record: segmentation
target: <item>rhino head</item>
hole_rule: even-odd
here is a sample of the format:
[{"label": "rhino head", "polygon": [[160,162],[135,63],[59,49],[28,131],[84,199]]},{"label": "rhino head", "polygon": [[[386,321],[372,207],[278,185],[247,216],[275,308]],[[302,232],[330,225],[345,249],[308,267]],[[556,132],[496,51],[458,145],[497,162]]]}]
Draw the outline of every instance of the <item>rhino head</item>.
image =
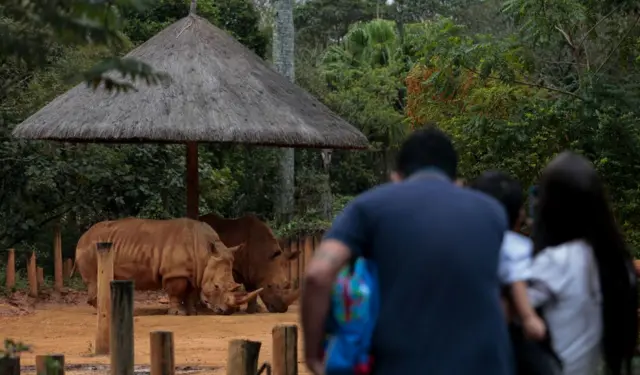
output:
[{"label": "rhino head", "polygon": [[294,260],[300,255],[300,251],[284,253],[279,246],[270,257],[267,264],[265,264],[263,269],[264,275],[258,286],[263,290],[260,296],[265,306],[269,312],[276,313],[282,313],[287,312],[289,306],[294,303],[299,296],[299,290],[294,289],[284,273],[284,266],[289,262]]},{"label": "rhino head", "polygon": [[211,246],[211,254],[208,260],[203,274],[200,298],[202,303],[217,314],[226,315],[232,314],[238,310],[239,306],[252,300],[258,297],[262,289],[247,293],[242,286],[234,281],[232,271],[234,258],[233,253],[244,247],[244,244],[230,248],[227,248],[219,239],[215,244]]}]

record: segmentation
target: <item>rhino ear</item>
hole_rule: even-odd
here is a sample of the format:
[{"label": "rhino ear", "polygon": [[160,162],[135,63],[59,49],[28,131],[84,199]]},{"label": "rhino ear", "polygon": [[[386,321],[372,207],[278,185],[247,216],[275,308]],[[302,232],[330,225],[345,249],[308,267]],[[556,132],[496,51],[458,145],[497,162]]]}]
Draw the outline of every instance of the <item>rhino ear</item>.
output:
[{"label": "rhino ear", "polygon": [[237,252],[239,250],[243,249],[246,243],[243,243],[239,245],[234,247],[230,247],[227,249],[231,252]]},{"label": "rhino ear", "polygon": [[298,258],[301,252],[298,250],[299,251],[291,252],[288,254],[287,255],[287,260],[292,261]]},{"label": "rhino ear", "polygon": [[276,250],[269,258],[269,260],[273,260],[277,259],[280,255],[282,255],[283,252],[280,250]]}]

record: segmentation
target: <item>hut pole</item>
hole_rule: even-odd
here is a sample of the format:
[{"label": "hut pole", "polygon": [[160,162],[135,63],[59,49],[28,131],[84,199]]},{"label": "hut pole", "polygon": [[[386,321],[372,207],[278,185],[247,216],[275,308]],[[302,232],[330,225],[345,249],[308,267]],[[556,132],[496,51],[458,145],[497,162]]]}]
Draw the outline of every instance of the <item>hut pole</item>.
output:
[{"label": "hut pole", "polygon": [[[186,166],[187,172],[187,201],[186,199],[187,207],[187,217],[191,219],[197,220],[199,216],[199,185],[198,162],[198,142],[187,142]],[[196,15],[197,0],[191,0],[189,12],[190,15]]]},{"label": "hut pole", "polygon": [[[187,172],[187,217],[191,219],[197,220],[199,216],[199,186],[198,163],[198,142],[188,142],[187,145],[186,166]],[[192,0],[192,9],[195,1]]]}]

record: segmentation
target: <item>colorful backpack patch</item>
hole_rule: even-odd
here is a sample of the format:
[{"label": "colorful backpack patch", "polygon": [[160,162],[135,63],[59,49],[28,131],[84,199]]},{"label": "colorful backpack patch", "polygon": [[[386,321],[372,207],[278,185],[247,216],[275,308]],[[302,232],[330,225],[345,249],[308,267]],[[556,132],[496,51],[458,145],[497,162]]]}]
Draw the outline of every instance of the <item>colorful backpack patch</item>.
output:
[{"label": "colorful backpack patch", "polygon": [[352,266],[347,266],[341,270],[334,285],[331,298],[331,308],[326,330],[327,334],[325,345],[325,363],[327,375],[338,374],[366,375],[370,373],[373,361],[370,354],[372,337],[379,311],[379,290],[376,267],[372,262],[364,258],[358,258]]}]

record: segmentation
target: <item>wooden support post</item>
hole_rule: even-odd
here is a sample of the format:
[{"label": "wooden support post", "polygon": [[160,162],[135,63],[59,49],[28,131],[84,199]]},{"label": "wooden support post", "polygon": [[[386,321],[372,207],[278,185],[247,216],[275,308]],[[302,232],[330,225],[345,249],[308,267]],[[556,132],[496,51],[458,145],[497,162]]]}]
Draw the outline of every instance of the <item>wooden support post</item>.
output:
[{"label": "wooden support post", "polygon": [[314,243],[314,238],[312,235],[308,235],[305,237],[304,246],[304,264],[303,273],[301,277],[303,277],[304,273],[306,273],[307,267],[307,266],[311,260],[313,255]]},{"label": "wooden support post", "polygon": [[129,280],[116,280],[111,282],[111,312],[110,337],[111,371],[112,375],[134,375],[134,329],[133,316],[134,302],[133,298],[134,294],[134,282]]},{"label": "wooden support post", "polygon": [[55,291],[62,292],[63,284],[62,245],[61,238],[61,231],[60,226],[58,223],[55,227],[54,236],[54,273],[55,287]]},{"label": "wooden support post", "polygon": [[44,271],[42,267],[37,267],[37,283],[39,288],[42,289],[44,285]]},{"label": "wooden support post", "polygon": [[6,287],[10,292],[15,286],[15,249],[9,249],[8,252],[7,262],[6,269]]},{"label": "wooden support post", "polygon": [[[291,262],[283,262],[285,268],[284,273],[286,276],[288,281],[292,284],[293,284],[293,280]],[[281,244],[282,251],[286,254],[290,252],[290,241],[287,239],[283,240],[282,241],[282,246]]]},{"label": "wooden support post", "polygon": [[97,318],[97,327],[96,340],[94,348],[96,355],[104,355],[109,354],[110,346],[110,332],[111,306],[110,283],[113,279],[113,252],[111,251],[112,243],[106,242],[101,242],[96,244],[98,272],[97,283],[97,307],[98,311]]},{"label": "wooden support post", "polygon": [[173,333],[168,331],[155,331],[150,333],[151,364],[150,375],[175,375],[175,361],[174,348]]},{"label": "wooden support post", "polygon": [[5,375],[20,375],[20,357],[8,357],[4,358],[0,358],[0,374]]},{"label": "wooden support post", "polygon": [[36,258],[35,251],[33,251],[29,259],[28,264],[27,270],[29,287],[29,296],[33,297],[37,297],[38,295],[37,271],[36,264]]},{"label": "wooden support post", "polygon": [[63,279],[67,280],[70,279],[71,275],[71,271],[73,268],[73,260],[70,258],[68,258],[64,260],[63,265]]},{"label": "wooden support post", "polygon": [[64,375],[65,372],[64,367],[65,366],[64,355],[60,354],[54,354],[50,355],[36,355],[36,375]]},{"label": "wooden support post", "polygon": [[297,345],[298,341],[298,330],[296,325],[275,325],[272,330],[272,337],[273,341],[272,352],[272,367],[274,375],[298,375],[297,359],[298,351]]},{"label": "wooden support post", "polygon": [[186,164],[187,174],[186,180],[187,200],[187,217],[191,219],[197,220],[199,216],[199,184],[198,143],[194,142],[187,142]]},{"label": "wooden support post", "polygon": [[[298,287],[300,282],[299,279],[299,274],[300,257],[299,255],[296,259],[289,263],[292,263],[292,273],[291,271],[292,277],[292,284],[294,288]],[[298,249],[298,237],[295,237],[291,239],[290,251],[294,253],[299,250]]]},{"label": "wooden support post", "polygon": [[227,367],[227,375],[253,375],[257,374],[259,354],[261,346],[260,342],[236,339],[229,341]]}]

